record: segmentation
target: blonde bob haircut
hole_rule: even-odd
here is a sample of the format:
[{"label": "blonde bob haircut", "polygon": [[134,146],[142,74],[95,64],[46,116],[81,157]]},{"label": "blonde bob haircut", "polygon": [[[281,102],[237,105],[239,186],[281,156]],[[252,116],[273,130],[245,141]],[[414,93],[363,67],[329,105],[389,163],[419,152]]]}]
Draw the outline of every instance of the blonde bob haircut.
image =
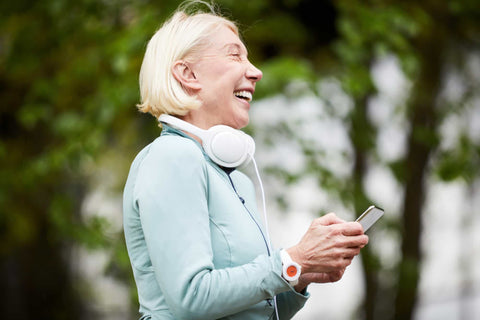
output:
[{"label": "blonde bob haircut", "polygon": [[[148,43],[140,71],[139,80],[141,103],[137,106],[141,112],[149,113],[158,118],[163,113],[181,116],[186,114],[191,110],[199,108],[201,103],[196,96],[188,94],[179,82],[174,78],[172,69],[176,61],[181,60],[192,62],[201,57],[201,50],[209,46],[209,39],[220,27],[225,26],[229,28],[238,35],[238,28],[233,22],[217,14],[212,4],[198,0],[185,2],[161,27],[152,37]],[[210,10],[206,13],[198,9],[198,5],[204,5]],[[192,12],[186,11],[193,8]]]}]

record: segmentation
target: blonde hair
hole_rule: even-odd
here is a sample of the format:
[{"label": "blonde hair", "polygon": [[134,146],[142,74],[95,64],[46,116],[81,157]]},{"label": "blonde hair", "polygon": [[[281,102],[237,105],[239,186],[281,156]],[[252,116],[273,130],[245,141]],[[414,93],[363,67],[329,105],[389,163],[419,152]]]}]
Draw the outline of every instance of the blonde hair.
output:
[{"label": "blonde hair", "polygon": [[[162,26],[152,37],[147,46],[140,72],[139,80],[141,99],[141,104],[137,105],[140,111],[158,117],[164,113],[183,116],[193,109],[199,108],[201,103],[196,97],[187,93],[182,86],[173,76],[172,68],[175,62],[179,60],[193,61],[199,57],[199,52],[208,45],[209,39],[219,27],[226,26],[238,35],[238,28],[233,22],[217,14],[212,4],[198,0],[185,2]],[[210,12],[206,13],[192,6],[200,4],[206,5]],[[194,11],[190,13],[186,11],[193,8]]]}]

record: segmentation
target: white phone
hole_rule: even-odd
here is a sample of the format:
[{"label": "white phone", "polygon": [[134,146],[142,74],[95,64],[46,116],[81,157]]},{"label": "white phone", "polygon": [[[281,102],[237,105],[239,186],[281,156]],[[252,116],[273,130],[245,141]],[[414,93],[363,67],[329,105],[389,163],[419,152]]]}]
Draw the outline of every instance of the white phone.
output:
[{"label": "white phone", "polygon": [[384,210],[380,208],[373,205],[372,205],[364,212],[363,212],[361,216],[357,218],[356,222],[359,222],[362,226],[365,232],[379,219],[383,216],[384,212]]}]

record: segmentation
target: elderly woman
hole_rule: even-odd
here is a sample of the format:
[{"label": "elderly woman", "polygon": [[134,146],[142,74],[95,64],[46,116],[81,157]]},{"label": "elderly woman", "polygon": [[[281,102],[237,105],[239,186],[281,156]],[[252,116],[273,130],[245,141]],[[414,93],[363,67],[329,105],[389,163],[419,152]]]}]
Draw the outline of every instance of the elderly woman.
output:
[{"label": "elderly woman", "polygon": [[262,72],[249,62],[245,45],[241,41],[235,24],[219,15],[209,6],[212,12],[204,13],[198,11],[188,14],[180,9],[155,33],[148,44],[140,73],[141,111],[150,113],[161,121],[163,128],[161,135],[139,153],[132,164],[124,192],[124,225],[127,247],[137,287],[142,319],[289,319],[304,305],[309,295],[306,288],[310,283],[332,282],[340,279],[353,258],[368,241],[359,223],[341,221],[333,213],[314,220],[300,242],[285,250],[271,249],[267,233],[257,212],[254,186],[248,177],[235,168],[252,158],[254,147],[253,140],[238,130],[248,124],[250,104],[256,83],[262,79]]}]

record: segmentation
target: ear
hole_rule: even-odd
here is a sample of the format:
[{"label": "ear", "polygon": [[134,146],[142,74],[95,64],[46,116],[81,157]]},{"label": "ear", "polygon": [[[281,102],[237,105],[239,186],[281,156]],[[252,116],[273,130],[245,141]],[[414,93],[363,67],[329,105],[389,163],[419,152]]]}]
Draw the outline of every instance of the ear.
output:
[{"label": "ear", "polygon": [[176,61],[172,67],[172,73],[175,78],[186,90],[191,91],[197,91],[201,89],[201,86],[196,77],[195,74],[189,65],[189,64],[184,61],[180,60]]}]

